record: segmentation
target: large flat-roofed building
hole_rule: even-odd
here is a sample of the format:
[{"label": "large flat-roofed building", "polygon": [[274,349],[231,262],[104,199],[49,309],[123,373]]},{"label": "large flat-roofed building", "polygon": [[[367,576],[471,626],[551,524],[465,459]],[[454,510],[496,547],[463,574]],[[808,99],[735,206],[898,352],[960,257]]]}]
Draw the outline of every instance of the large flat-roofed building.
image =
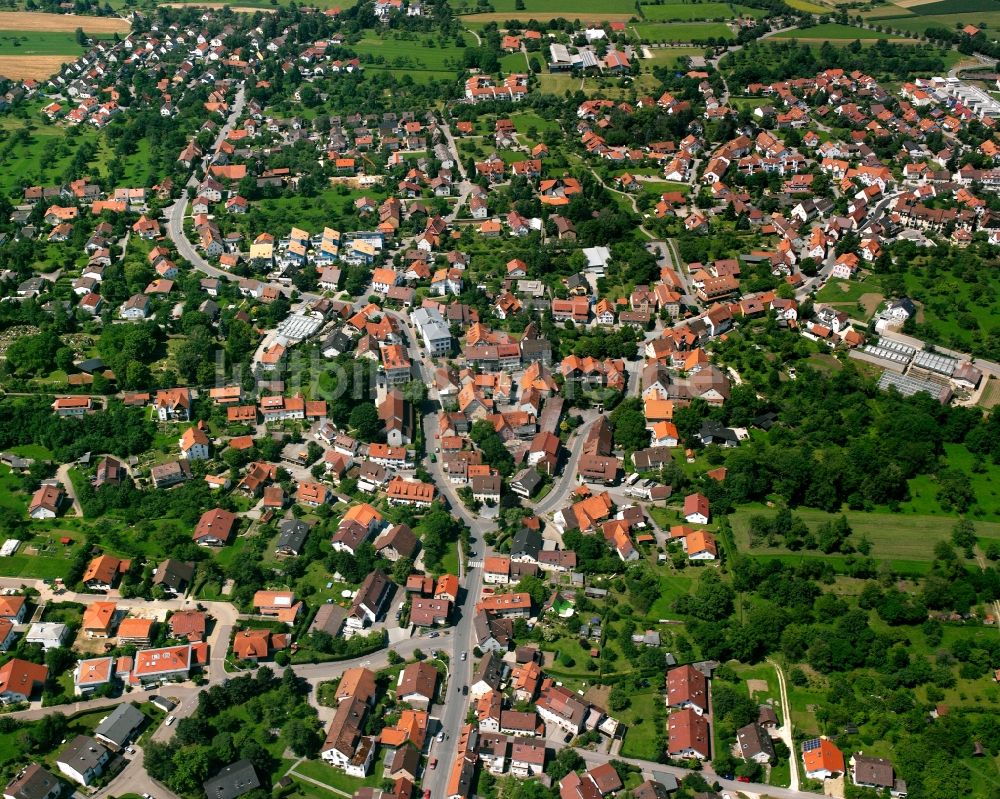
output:
[{"label": "large flat-roofed building", "polygon": [[452,341],[450,328],[438,311],[433,308],[418,308],[411,315],[411,319],[421,336],[428,354],[433,357],[445,355],[451,351]]}]

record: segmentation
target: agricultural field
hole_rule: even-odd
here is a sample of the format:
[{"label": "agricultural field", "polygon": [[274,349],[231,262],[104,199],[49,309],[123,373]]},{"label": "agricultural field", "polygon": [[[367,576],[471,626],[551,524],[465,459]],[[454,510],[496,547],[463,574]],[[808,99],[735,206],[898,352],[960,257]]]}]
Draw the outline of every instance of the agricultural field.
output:
[{"label": "agricultural field", "polygon": [[808,28],[785,31],[768,38],[777,39],[796,39],[800,41],[815,41],[819,42],[830,41],[834,42],[841,41],[865,40],[874,41],[880,38],[905,41],[908,37],[885,33],[881,34],[861,28],[833,23],[828,23]]},{"label": "agricultural field", "polygon": [[78,56],[84,52],[85,48],[79,44],[72,33],[58,32],[0,30],[0,56],[22,56],[55,55]]},{"label": "agricultural field", "polygon": [[[510,14],[514,12],[520,17],[561,16],[573,19],[582,14],[601,14],[607,12],[615,17],[634,16],[634,12],[623,13],[623,4],[617,0],[524,0],[524,10],[517,10],[517,0],[493,0],[490,4],[496,13]],[[451,4],[456,13],[460,14],[474,12],[477,5],[471,0],[454,0]],[[631,5],[624,8],[631,9]]]},{"label": "agricultural field", "polygon": [[369,35],[350,47],[364,60],[365,55],[375,59],[374,63],[365,63],[365,69],[385,69],[397,72],[403,69],[416,80],[449,79],[454,77],[463,55],[463,50],[451,44],[443,47],[434,39],[419,40],[414,36],[407,38],[385,38]]},{"label": "agricultural field", "polygon": [[792,8],[800,11],[804,11],[812,13],[827,13],[832,9],[810,0],[787,0],[787,4]]},{"label": "agricultural field", "polygon": [[111,35],[115,33],[123,34],[129,30],[130,26],[129,22],[123,18],[48,14],[39,12],[4,11],[0,13],[0,31],[66,32],[71,33],[81,27],[88,36]]},{"label": "agricultural field", "polygon": [[721,2],[690,3],[678,2],[667,2],[660,4],[644,4],[639,7],[643,18],[649,21],[687,21],[723,19],[728,20],[740,15],[759,17],[765,13],[762,9],[758,9]]},{"label": "agricultural field", "polygon": [[[878,560],[890,560],[898,570],[919,573],[925,572],[933,557],[934,544],[941,540],[948,540],[957,517],[942,515],[939,507],[935,507],[938,515],[928,515],[938,503],[927,495],[931,478],[915,481],[917,493],[913,501],[904,504],[904,511],[898,514],[845,511],[844,514],[853,532],[850,540],[857,541],[863,536],[872,544],[870,556]],[[844,558],[809,550],[794,553],[783,547],[750,547],[749,520],[754,515],[773,516],[776,510],[762,507],[740,509],[730,516],[736,545],[742,551],[758,555],[774,555],[785,561],[796,562],[801,558],[819,557],[825,562],[836,563]],[[818,510],[799,508],[792,512],[801,518],[812,531],[823,523],[837,519],[842,514],[829,514]],[[975,521],[976,530],[981,539],[1000,539],[1000,523]],[[922,512],[913,512],[917,506]]]},{"label": "agricultural field", "polygon": [[129,24],[126,20],[117,18],[84,17],[28,12],[0,12],[0,75],[17,80],[29,78],[43,79],[59,71],[63,64],[72,61],[85,50],[76,40],[75,31],[81,27],[89,38],[110,38],[113,34],[128,32]]},{"label": "agricultural field", "polygon": [[879,23],[898,29],[922,35],[928,27],[942,27],[950,30],[966,25],[985,25],[987,29],[1000,30],[1000,3],[995,0],[935,0],[915,3],[900,0],[888,5],[878,7],[861,15],[874,23]]},{"label": "agricultural field", "polygon": [[631,26],[643,41],[680,42],[702,41],[712,38],[730,39],[735,37],[732,29],[727,24],[710,22],[696,23],[677,23],[647,22]]},{"label": "agricultural field", "polygon": [[[178,1],[165,4],[169,7],[180,8],[187,6],[196,6],[200,8],[215,9],[227,7],[234,12],[239,13],[274,12],[274,6],[267,0],[232,0],[228,2],[200,2],[200,0],[191,0],[191,2],[184,2],[184,0],[176,0]],[[314,5],[320,8],[328,8],[333,5],[325,0],[321,0]]]}]

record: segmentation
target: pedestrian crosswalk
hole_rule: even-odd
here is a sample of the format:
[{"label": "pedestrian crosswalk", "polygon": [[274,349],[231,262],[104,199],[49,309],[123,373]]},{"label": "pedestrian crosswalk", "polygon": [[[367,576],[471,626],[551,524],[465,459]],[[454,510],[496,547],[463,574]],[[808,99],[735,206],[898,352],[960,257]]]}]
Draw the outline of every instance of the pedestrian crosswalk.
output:
[{"label": "pedestrian crosswalk", "polygon": [[472,560],[467,562],[467,568],[482,568],[484,562],[480,560]]}]

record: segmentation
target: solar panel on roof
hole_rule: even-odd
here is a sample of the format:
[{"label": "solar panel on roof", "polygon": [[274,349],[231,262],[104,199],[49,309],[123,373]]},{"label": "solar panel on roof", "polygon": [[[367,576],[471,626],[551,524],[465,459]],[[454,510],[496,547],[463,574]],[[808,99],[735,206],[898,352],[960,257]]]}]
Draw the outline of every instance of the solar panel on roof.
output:
[{"label": "solar panel on roof", "polygon": [[803,742],[802,747],[803,752],[807,752],[815,750],[819,748],[821,744],[820,739],[816,738],[818,739],[813,739]]}]

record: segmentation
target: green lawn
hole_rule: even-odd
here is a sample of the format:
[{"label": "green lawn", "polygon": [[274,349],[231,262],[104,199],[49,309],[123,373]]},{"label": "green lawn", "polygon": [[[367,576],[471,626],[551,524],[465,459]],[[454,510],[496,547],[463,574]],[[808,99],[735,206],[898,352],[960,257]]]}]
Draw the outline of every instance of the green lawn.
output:
[{"label": "green lawn", "polygon": [[524,53],[518,52],[505,54],[500,60],[501,71],[506,74],[525,72],[528,68]]},{"label": "green lawn", "polygon": [[305,761],[296,766],[296,772],[302,775],[318,781],[331,787],[352,795],[360,788],[366,786],[378,786],[381,781],[381,768],[373,768],[373,773],[362,779],[351,777],[321,761]]},{"label": "green lawn", "polygon": [[652,688],[634,693],[630,697],[630,706],[624,710],[613,714],[618,720],[628,726],[622,743],[621,754],[626,757],[657,761],[662,754],[659,745],[663,740],[666,713],[662,691]]},{"label": "green lawn", "polygon": [[863,294],[880,292],[880,288],[877,279],[870,277],[863,281],[859,281],[836,279],[830,279],[816,294],[816,301],[823,303],[853,303],[858,301]]},{"label": "green lawn", "polygon": [[699,573],[696,568],[688,568],[679,572],[671,572],[660,579],[661,590],[658,598],[654,601],[646,615],[646,619],[654,622],[664,618],[677,618],[677,614],[673,610],[673,605],[678,598],[689,593],[695,582]]},{"label": "green lawn", "polygon": [[54,458],[52,452],[47,448],[38,444],[25,444],[13,447],[10,451],[22,457],[40,460],[46,460]]},{"label": "green lawn", "polygon": [[458,575],[459,567],[459,557],[458,550],[459,544],[457,541],[448,543],[444,556],[443,555],[440,568],[442,573]]},{"label": "green lawn", "polygon": [[[976,458],[964,445],[945,444],[945,458],[949,466],[960,468],[970,477],[976,504],[969,516],[976,522],[981,538],[1000,538],[1000,524],[989,524],[990,520],[1000,522],[1000,468],[988,461],[982,464],[982,471],[975,471]],[[907,513],[924,514],[943,513],[936,498],[937,482],[933,476],[922,475],[908,482],[911,499],[902,505],[902,510]]]},{"label": "green lawn", "polygon": [[18,477],[12,473],[9,467],[5,465],[0,465],[0,507],[11,509],[20,515],[26,513],[28,504],[28,498],[21,488],[21,483]]},{"label": "green lawn", "polygon": [[642,59],[641,63],[648,66],[655,66],[664,65],[672,67],[677,66],[679,62],[682,58],[688,58],[704,56],[706,50],[702,47],[696,47],[674,46],[676,47],[652,48],[650,50],[652,55],[651,59]]}]

